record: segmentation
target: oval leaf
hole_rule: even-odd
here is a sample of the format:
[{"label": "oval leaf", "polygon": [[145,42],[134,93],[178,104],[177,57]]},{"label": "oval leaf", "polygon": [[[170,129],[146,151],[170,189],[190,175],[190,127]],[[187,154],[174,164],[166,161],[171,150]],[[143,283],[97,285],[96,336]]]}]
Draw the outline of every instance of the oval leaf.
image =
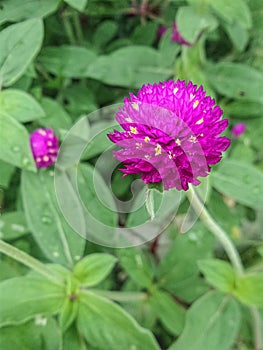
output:
[{"label": "oval leaf", "polygon": [[14,24],[4,29],[0,34],[0,85],[7,86],[11,85],[20,78],[38,52],[40,50],[43,38],[43,24],[41,19],[34,18],[20,23]]},{"label": "oval leaf", "polygon": [[1,306],[0,321],[0,326],[24,322],[39,314],[49,315],[57,313],[62,306],[64,295],[64,288],[48,281],[40,276],[28,276],[24,277],[18,277],[6,280],[0,283],[0,302]]},{"label": "oval leaf", "polygon": [[230,350],[236,338],[240,322],[240,312],[237,302],[229,296],[226,296],[220,292],[209,292],[199,299],[192,305],[187,313],[186,320],[186,324],[183,333],[179,338],[168,350],[187,350],[185,349],[198,350],[210,349],[217,350]]},{"label": "oval leaf", "polygon": [[53,261],[68,266],[72,267],[75,261],[79,260],[83,253],[86,241],[79,235],[72,230],[65,220],[57,205],[56,198],[53,173],[48,171],[44,171],[34,174],[24,171],[22,174],[22,196],[25,213],[28,225],[37,242],[47,257]]},{"label": "oval leaf", "polygon": [[74,275],[78,278],[82,285],[89,286],[93,286],[104,280],[111,271],[114,266],[116,262],[116,258],[109,254],[97,253],[99,254],[92,254],[87,256],[76,264],[73,271]]},{"label": "oval leaf", "polygon": [[118,305],[104,298],[95,295],[89,292],[82,292],[80,296],[79,314],[77,320],[77,326],[79,330],[91,345],[104,349],[111,350],[121,350],[125,349],[144,350],[161,350],[151,332],[139,326],[137,322]]},{"label": "oval leaf", "polygon": [[0,137],[1,141],[0,154],[0,159],[1,159],[15,166],[26,169],[32,171],[36,171],[35,163],[31,151],[29,143],[29,136],[27,131],[25,127],[13,118],[7,114],[0,112]]},{"label": "oval leaf", "polygon": [[252,165],[251,165],[246,162],[237,160],[229,159],[224,159],[221,164],[219,168],[211,174],[212,185],[220,192],[225,194],[234,199],[238,202],[245,205],[249,206],[253,208],[263,208],[263,176],[262,172]]},{"label": "oval leaf", "polygon": [[34,98],[25,92],[18,90],[12,89],[8,89],[0,92],[0,108],[1,112],[4,112],[8,114],[18,121],[23,123],[39,119],[45,116],[44,112],[40,105],[38,104]]},{"label": "oval leaf", "polygon": [[236,278],[235,273],[231,265],[224,261],[217,259],[205,259],[207,260],[202,260],[198,262],[198,266],[201,271],[205,276],[206,280],[212,285],[220,290],[224,292],[230,292],[234,290],[235,284],[235,280]]}]

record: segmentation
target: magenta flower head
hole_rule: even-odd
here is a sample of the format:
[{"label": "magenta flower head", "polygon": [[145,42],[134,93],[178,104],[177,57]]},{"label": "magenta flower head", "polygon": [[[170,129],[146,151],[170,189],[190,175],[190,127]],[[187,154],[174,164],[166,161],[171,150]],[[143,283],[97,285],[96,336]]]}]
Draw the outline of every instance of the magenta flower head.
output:
[{"label": "magenta flower head", "polygon": [[246,124],[244,123],[240,123],[235,125],[234,125],[232,129],[232,135],[234,138],[238,138],[239,137],[245,132],[246,128]]},{"label": "magenta flower head", "polygon": [[187,190],[189,182],[196,185],[201,182],[196,178],[207,176],[210,170],[210,165],[218,163],[223,153],[230,145],[230,140],[225,137],[220,137],[220,133],[228,126],[228,119],[222,119],[223,112],[211,97],[207,96],[202,86],[198,88],[190,82],[169,80],[170,81],[144,85],[139,91],[137,96],[130,94],[130,99],[124,98],[124,105],[117,111],[116,118],[124,131],[114,130],[113,134],[108,135],[109,139],[122,148],[112,154],[125,165],[121,170],[125,176],[129,174],[140,174],[145,184],[162,182],[165,190],[172,188]]},{"label": "magenta flower head", "polygon": [[54,133],[52,129],[46,129],[42,128],[40,129],[36,129],[30,136],[30,142],[31,148],[35,162],[38,168],[47,167],[55,163],[58,154],[59,146],[59,141],[57,137]]},{"label": "magenta flower head", "polygon": [[172,33],[171,40],[178,43],[182,45],[191,46],[192,44],[185,40],[181,35],[178,29],[178,27],[175,21],[173,24],[173,29]]}]

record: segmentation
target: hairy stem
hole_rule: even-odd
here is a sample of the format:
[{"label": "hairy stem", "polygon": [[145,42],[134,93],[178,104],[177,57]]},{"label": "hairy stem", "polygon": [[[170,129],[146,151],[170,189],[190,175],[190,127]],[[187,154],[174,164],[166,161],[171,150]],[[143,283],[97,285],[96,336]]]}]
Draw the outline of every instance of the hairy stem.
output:
[{"label": "hairy stem", "polygon": [[242,275],[244,270],[239,254],[235,246],[227,234],[218,224],[209,213],[195,191],[192,186],[189,186],[189,189],[186,194],[189,200],[190,204],[200,218],[204,224],[209,230],[219,241],[222,245],[228,256],[233,266],[238,274]]},{"label": "hairy stem", "polygon": [[[218,224],[209,213],[195,191],[192,186],[189,186],[189,191],[186,193],[188,197],[190,204],[200,218],[204,224],[214,235],[219,241],[222,245],[228,256],[233,266],[238,274],[241,275],[244,273],[244,268],[241,259],[237,250],[235,246],[227,234]],[[250,307],[250,310],[253,320],[254,338],[255,350],[263,350],[263,337],[261,333],[261,320],[259,312],[256,307]]]},{"label": "hairy stem", "polygon": [[1,240],[0,241],[0,252],[6,255],[11,257],[17,261],[22,263],[23,264],[39,273],[44,276],[52,282],[60,285],[62,283],[59,283],[58,279],[53,273],[47,266],[36,259],[32,257],[26,253]]}]

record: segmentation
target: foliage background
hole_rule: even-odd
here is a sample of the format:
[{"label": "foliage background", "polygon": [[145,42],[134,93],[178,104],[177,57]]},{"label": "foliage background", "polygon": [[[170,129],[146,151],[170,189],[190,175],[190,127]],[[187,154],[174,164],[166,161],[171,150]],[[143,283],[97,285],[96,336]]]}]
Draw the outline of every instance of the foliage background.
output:
[{"label": "foliage background", "polygon": [[[1,205],[0,230],[1,238],[45,264],[53,278],[43,277],[3,254],[0,261],[1,281],[0,287],[1,309],[0,323],[1,327],[0,346],[7,350],[19,345],[20,349],[149,349],[190,350],[217,349],[262,350],[263,263],[262,259],[263,195],[262,135],[263,131],[263,6],[261,0],[176,0],[170,1],[88,0],[1,0],[0,5],[0,167]],[[66,222],[56,203],[51,169],[36,171],[29,144],[29,133],[38,127],[52,127],[61,140],[79,118],[105,106],[122,102],[124,96],[136,91],[145,83],[165,80],[171,78],[181,78],[203,85],[207,92],[219,103],[231,123],[227,134],[232,140],[232,145],[208,178],[209,195],[206,205],[216,221],[225,229],[239,251],[246,270],[245,277],[238,277],[229,263],[224,251],[200,220],[183,236],[177,229],[187,210],[187,200],[183,197],[175,220],[157,240],[136,248],[122,250],[103,247],[86,241],[75,234]],[[93,213],[112,225],[131,225],[148,216],[146,208],[122,218],[106,210],[96,198],[90,175],[97,158],[109,144],[106,135],[114,120],[90,118],[90,135],[103,131],[83,157],[80,167],[84,183],[82,192],[87,204],[91,201]],[[133,178],[122,179],[117,170],[112,177],[112,187],[117,197],[125,201],[131,196],[130,187]],[[175,19],[182,36],[193,45],[187,47],[171,41],[172,26]],[[232,126],[242,121],[248,127],[241,137],[233,138],[230,131]],[[165,35],[158,39],[158,28],[162,25],[169,27]],[[101,168],[101,185],[107,191]],[[198,193],[202,197],[202,185]]]}]

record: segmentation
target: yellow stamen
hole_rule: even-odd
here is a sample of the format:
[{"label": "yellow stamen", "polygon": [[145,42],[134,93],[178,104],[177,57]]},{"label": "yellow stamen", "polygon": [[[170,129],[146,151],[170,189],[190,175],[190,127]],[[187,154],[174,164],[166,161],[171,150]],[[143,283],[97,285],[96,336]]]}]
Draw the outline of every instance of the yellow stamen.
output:
[{"label": "yellow stamen", "polygon": [[38,156],[36,159],[36,162],[40,162],[41,160],[40,156],[39,158]]},{"label": "yellow stamen", "polygon": [[196,100],[193,105],[193,108],[196,108],[198,106],[199,102],[200,101]]},{"label": "yellow stamen", "polygon": [[136,148],[139,149],[137,148],[142,148],[142,143],[136,143]]},{"label": "yellow stamen", "polygon": [[195,124],[199,125],[203,123],[204,122],[204,118],[202,116],[202,118],[198,120]]},{"label": "yellow stamen", "polygon": [[145,158],[148,160],[151,158],[150,155],[145,155]]},{"label": "yellow stamen", "polygon": [[176,94],[178,90],[177,86],[175,89],[174,87],[173,93]]},{"label": "yellow stamen", "polygon": [[40,135],[41,134],[42,136],[46,136],[47,135],[46,131],[41,129],[41,130],[38,131]]},{"label": "yellow stamen", "polygon": [[135,127],[130,126],[130,132],[134,134],[137,134],[137,128]]},{"label": "yellow stamen", "polygon": [[192,135],[191,134],[189,141],[195,143],[196,141],[196,137]]},{"label": "yellow stamen", "polygon": [[52,146],[52,142],[51,141],[47,141],[47,146]]},{"label": "yellow stamen", "polygon": [[155,156],[159,155],[163,152],[162,151],[161,147],[158,143],[155,149]]},{"label": "yellow stamen", "polygon": [[44,157],[43,155],[43,161],[47,162],[48,160],[49,162],[49,156],[45,155]]},{"label": "yellow stamen", "polygon": [[144,142],[148,143],[150,140],[150,139],[147,135],[144,139]]},{"label": "yellow stamen", "polygon": [[181,141],[177,138],[175,142],[179,147],[181,145]]},{"label": "yellow stamen", "polygon": [[138,104],[134,102],[135,103],[132,103],[133,110],[134,109],[138,111],[139,111],[139,105]]}]

